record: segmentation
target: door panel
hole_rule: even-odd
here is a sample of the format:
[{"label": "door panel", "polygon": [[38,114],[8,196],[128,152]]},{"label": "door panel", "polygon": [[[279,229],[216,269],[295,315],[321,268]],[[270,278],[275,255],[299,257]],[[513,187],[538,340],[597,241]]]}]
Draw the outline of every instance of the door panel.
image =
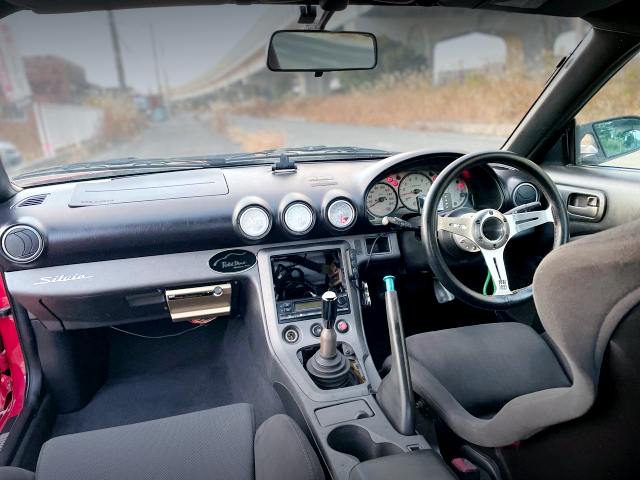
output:
[{"label": "door panel", "polygon": [[578,166],[549,166],[543,167],[557,185],[565,200],[570,218],[570,230],[572,236],[596,232],[629,222],[640,218],[640,170],[618,168]]}]

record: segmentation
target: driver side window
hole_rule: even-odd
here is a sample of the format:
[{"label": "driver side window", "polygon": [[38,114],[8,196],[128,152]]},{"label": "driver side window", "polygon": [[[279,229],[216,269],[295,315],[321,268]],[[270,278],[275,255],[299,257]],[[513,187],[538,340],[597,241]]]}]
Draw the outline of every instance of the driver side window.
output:
[{"label": "driver side window", "polygon": [[605,86],[593,97],[576,117],[576,165],[594,165],[640,169],[640,98],[637,94],[640,87],[640,54],[636,56],[611,78]]}]

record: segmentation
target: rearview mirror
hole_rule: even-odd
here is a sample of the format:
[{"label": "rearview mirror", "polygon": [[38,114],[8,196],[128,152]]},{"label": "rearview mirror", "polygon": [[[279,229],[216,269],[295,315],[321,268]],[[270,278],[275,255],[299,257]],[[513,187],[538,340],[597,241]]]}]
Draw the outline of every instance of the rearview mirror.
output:
[{"label": "rearview mirror", "polygon": [[271,38],[268,51],[267,66],[271,71],[294,72],[317,72],[373,69],[377,63],[377,44],[375,36],[369,33],[353,32],[340,32],[292,30],[290,31],[276,31]]}]

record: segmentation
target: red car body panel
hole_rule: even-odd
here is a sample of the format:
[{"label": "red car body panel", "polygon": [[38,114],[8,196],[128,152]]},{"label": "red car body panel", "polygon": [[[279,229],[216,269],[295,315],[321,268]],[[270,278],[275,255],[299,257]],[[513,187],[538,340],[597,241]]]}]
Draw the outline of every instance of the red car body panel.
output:
[{"label": "red car body panel", "polygon": [[[18,415],[22,409],[26,385],[26,368],[13,316],[0,317],[0,432],[2,432],[8,420]],[[0,309],[4,309],[10,306],[4,283],[0,279]]]}]

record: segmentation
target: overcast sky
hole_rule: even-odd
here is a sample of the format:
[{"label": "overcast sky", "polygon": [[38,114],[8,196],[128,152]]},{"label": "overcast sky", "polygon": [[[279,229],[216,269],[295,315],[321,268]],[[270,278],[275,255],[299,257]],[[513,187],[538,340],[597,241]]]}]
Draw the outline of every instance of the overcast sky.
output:
[{"label": "overcast sky", "polygon": [[[121,48],[127,84],[144,93],[157,90],[157,85],[153,61],[150,27],[152,23],[156,38],[161,67],[166,64],[170,85],[180,85],[196,77],[215,65],[224,54],[253,26],[268,7],[254,4],[251,8],[225,5],[181,8],[162,8],[114,11],[117,28],[121,39]],[[3,21],[11,26],[22,55],[57,55],[84,67],[89,81],[102,86],[117,86],[117,76],[106,11],[56,15],[39,15],[29,12],[19,12]]]},{"label": "overcast sky", "polygon": [[[270,6],[261,5],[241,6],[225,5],[218,6],[159,8],[115,11],[115,19],[120,38],[127,85],[142,93],[156,92],[157,87],[151,44],[150,24],[154,27],[163,77],[165,69],[171,86],[179,86],[195,78],[216,64],[256,23]],[[22,55],[57,55],[84,67],[89,81],[102,86],[117,87],[117,77],[106,11],[75,14],[40,15],[29,12],[19,12],[2,21],[11,26]],[[457,68],[463,65],[468,68],[487,62],[505,61],[506,47],[503,40],[495,36],[474,33],[443,42],[436,46],[434,68],[446,70]],[[562,50],[570,50],[575,44],[575,36],[571,36]]]}]

